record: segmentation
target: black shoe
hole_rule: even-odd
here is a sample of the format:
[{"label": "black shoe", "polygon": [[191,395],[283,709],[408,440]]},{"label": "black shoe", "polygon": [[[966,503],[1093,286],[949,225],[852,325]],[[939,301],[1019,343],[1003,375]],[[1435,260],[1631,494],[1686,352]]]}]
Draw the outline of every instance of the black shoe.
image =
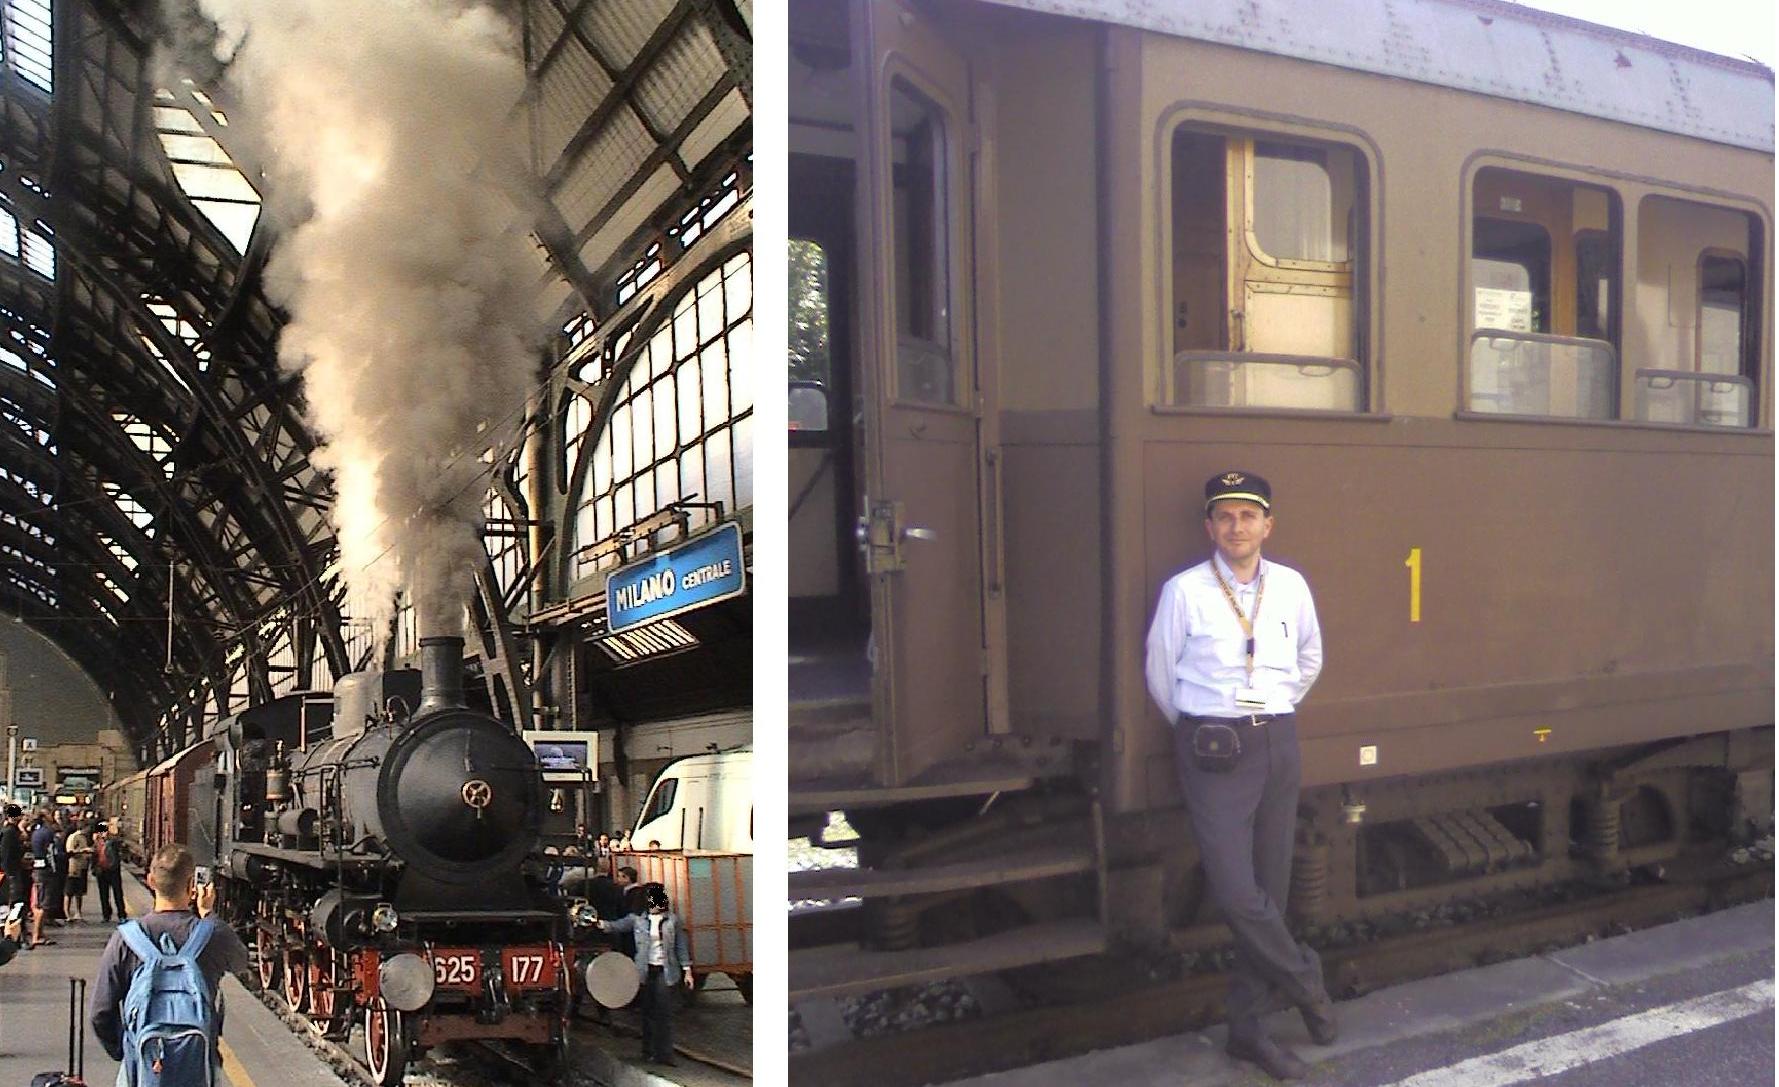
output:
[{"label": "black shoe", "polygon": [[1314,1003],[1299,1006],[1299,1011],[1311,1039],[1317,1046],[1328,1046],[1334,1044],[1338,1038],[1338,1024],[1333,1001],[1325,995],[1322,999]]},{"label": "black shoe", "polygon": [[1263,1037],[1255,1041],[1231,1040],[1226,1047],[1226,1054],[1236,1060],[1253,1063],[1276,1079],[1283,1080],[1301,1079],[1309,1074],[1309,1066],[1295,1055],[1269,1038]]}]

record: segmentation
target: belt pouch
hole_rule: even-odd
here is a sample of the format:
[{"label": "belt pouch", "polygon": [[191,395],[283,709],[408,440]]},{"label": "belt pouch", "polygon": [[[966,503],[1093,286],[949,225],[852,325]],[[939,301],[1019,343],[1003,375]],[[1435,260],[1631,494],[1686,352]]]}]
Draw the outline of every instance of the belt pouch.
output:
[{"label": "belt pouch", "polygon": [[1194,721],[1191,739],[1194,761],[1200,769],[1209,772],[1226,772],[1234,768],[1240,756],[1242,748],[1238,730],[1231,725],[1213,721]]}]

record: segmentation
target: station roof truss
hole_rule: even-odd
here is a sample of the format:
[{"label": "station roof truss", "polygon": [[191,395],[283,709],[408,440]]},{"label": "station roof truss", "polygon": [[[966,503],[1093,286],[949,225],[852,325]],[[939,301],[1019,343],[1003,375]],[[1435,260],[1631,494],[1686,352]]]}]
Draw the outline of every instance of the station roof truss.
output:
[{"label": "station roof truss", "polygon": [[[264,294],[262,274],[276,238],[257,215],[262,176],[227,124],[231,106],[222,70],[168,73],[157,51],[159,5],[151,0],[0,0],[0,610],[51,639],[109,692],[120,721],[145,762],[186,746],[204,721],[280,691],[320,686],[366,662],[335,573],[330,480],[310,462],[316,441],[302,419],[301,386],[275,363],[283,316]],[[690,201],[747,120],[751,6],[744,0],[646,0],[616,5],[580,0],[512,0],[522,16],[530,86],[514,112],[533,127],[534,166],[550,195],[535,232],[549,255],[561,313],[615,310],[615,277],[665,208]]]}]

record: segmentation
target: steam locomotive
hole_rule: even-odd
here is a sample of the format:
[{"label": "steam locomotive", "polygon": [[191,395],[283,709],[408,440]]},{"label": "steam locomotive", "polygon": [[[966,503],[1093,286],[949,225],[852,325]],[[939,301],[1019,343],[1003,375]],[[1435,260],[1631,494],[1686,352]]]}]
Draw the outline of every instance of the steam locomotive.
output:
[{"label": "steam locomotive", "polygon": [[343,1038],[362,1023],[364,1062],[374,1083],[398,1084],[409,1061],[439,1042],[498,1039],[524,1047],[544,1065],[559,1069],[566,1059],[574,923],[525,866],[538,841],[544,800],[535,754],[508,726],[464,704],[460,638],[423,638],[420,670],[361,672],[341,679],[331,695],[289,695],[225,719],[210,737],[151,771],[149,807],[165,813],[160,841],[183,840],[203,865],[214,865],[220,911],[257,951],[259,980],[328,1036]]}]

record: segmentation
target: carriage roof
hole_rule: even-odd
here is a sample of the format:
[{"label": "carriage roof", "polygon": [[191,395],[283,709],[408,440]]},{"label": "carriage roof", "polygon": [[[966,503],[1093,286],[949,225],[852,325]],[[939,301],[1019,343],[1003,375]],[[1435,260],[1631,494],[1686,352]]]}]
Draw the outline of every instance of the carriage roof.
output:
[{"label": "carriage roof", "polygon": [[1769,153],[1774,150],[1774,73],[1765,66],[1498,0],[1104,0],[986,0],[991,3],[1143,29],[1524,102]]}]

